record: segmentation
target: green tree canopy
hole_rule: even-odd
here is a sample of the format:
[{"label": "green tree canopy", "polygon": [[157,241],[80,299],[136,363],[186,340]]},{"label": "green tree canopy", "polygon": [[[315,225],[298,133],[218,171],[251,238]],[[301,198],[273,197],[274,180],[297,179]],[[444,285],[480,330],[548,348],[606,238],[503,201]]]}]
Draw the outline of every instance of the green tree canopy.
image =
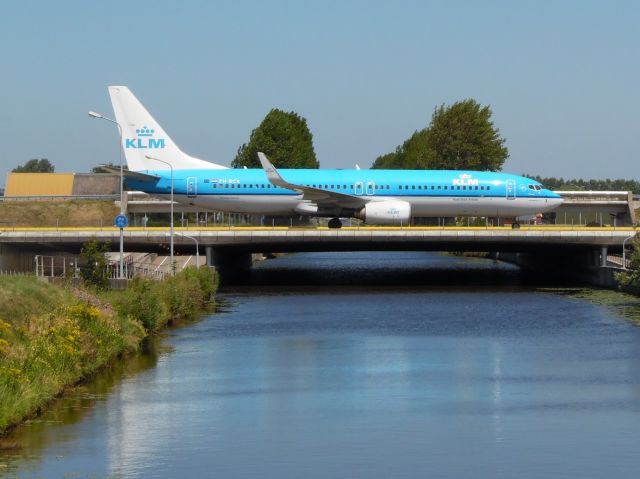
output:
[{"label": "green tree canopy", "polygon": [[481,105],[472,99],[457,102],[449,106],[442,105],[435,108],[429,127],[416,132],[392,153],[381,156],[373,163],[373,168],[434,169],[466,169],[486,171],[499,171],[508,156],[508,149],[504,145],[505,141],[494,126],[491,120],[492,113],[490,107]]},{"label": "green tree canopy", "polygon": [[23,165],[17,167],[12,170],[12,172],[21,173],[54,173],[55,167],[45,158],[40,159],[33,159],[29,160]]},{"label": "green tree canopy", "polygon": [[539,182],[549,189],[554,190],[577,191],[631,191],[634,193],[640,193],[640,182],[636,180],[626,179],[568,179],[552,177],[543,177],[534,175],[524,174],[522,175],[533,179]]},{"label": "green tree canopy", "polygon": [[312,135],[307,126],[306,120],[294,112],[287,112],[277,109],[272,109],[257,128],[252,131],[249,142],[244,144],[239,148],[236,156],[232,163],[232,167],[260,168],[257,152],[261,151],[265,153],[276,167],[285,168],[319,168],[313,145]]}]

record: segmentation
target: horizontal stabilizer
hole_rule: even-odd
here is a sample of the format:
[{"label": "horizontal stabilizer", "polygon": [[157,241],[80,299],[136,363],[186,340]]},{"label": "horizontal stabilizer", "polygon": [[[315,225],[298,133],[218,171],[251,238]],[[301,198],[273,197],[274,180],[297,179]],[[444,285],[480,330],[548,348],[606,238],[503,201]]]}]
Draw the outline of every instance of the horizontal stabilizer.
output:
[{"label": "horizontal stabilizer", "polygon": [[[131,171],[123,168],[122,173],[124,177],[131,178],[140,181],[152,183],[156,183],[160,178],[159,176],[151,175],[138,172]],[[111,166],[103,165],[99,165],[100,169],[105,171],[108,173],[120,175],[120,169]]]}]

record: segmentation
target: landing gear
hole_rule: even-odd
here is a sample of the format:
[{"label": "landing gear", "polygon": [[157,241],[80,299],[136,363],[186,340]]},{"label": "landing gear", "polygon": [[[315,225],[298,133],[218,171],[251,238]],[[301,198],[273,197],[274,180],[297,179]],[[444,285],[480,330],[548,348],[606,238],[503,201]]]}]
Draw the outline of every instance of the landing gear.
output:
[{"label": "landing gear", "polygon": [[520,224],[517,222],[513,222],[512,225],[512,229],[520,229]]},{"label": "landing gear", "polygon": [[332,218],[328,223],[328,228],[333,229],[340,229],[342,226],[342,224],[339,218]]}]

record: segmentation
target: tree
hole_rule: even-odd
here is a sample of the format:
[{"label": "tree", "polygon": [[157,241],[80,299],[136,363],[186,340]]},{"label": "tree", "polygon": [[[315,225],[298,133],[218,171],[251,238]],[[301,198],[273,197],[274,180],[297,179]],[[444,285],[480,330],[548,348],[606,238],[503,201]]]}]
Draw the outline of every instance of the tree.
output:
[{"label": "tree", "polygon": [[501,138],[498,130],[491,121],[491,109],[487,106],[482,106],[472,99],[457,102],[450,106],[441,105],[434,110],[431,121],[428,127],[415,133],[392,153],[379,157],[374,163],[373,168],[432,169],[468,169],[486,171],[499,171],[508,156],[508,150],[504,145],[505,139]]},{"label": "tree", "polygon": [[80,274],[86,284],[97,289],[107,289],[109,285],[106,254],[109,250],[109,243],[104,243],[100,244],[97,240],[93,239],[83,245],[81,252],[81,259]]},{"label": "tree", "polygon": [[434,163],[433,150],[429,145],[428,132],[427,128],[416,132],[392,153],[388,153],[377,158],[372,167],[375,169],[427,169],[432,168],[432,164]]},{"label": "tree", "polygon": [[45,157],[40,159],[32,159],[27,161],[24,165],[14,168],[11,172],[22,173],[54,173],[55,167]]},{"label": "tree", "polygon": [[289,168],[319,168],[313,145],[312,135],[307,126],[306,120],[294,112],[287,112],[277,109],[272,109],[257,128],[252,131],[249,142],[244,144],[239,148],[236,156],[232,163],[232,167],[260,168],[257,152],[261,151],[265,153],[276,167]]},{"label": "tree", "polygon": [[615,275],[621,289],[628,292],[638,295],[640,295],[640,234],[636,234],[635,238],[631,241],[631,246],[633,249],[630,255],[626,256],[630,259],[629,271],[618,273]]},{"label": "tree", "polygon": [[504,162],[508,156],[508,149],[504,146],[505,140],[499,136],[499,131],[490,120],[492,112],[489,106],[482,107],[479,103],[472,99],[457,102],[446,108],[443,104],[434,111],[429,129],[429,143],[434,152],[436,169],[465,169],[485,171],[497,171],[501,169]]}]

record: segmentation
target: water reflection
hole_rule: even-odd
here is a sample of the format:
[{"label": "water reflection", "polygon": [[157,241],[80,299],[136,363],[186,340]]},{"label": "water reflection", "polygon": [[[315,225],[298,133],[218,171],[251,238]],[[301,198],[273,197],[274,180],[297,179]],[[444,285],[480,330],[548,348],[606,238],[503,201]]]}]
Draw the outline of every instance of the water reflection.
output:
[{"label": "water reflection", "polygon": [[[158,336],[145,341],[140,351],[130,355],[124,361],[118,361],[100,371],[86,381],[70,389],[62,399],[53,401],[42,415],[31,418],[4,437],[0,437],[0,461],[4,466],[0,473],[13,474],[22,468],[22,475],[27,471],[37,471],[39,463],[43,461],[42,451],[53,443],[63,447],[77,440],[77,430],[68,427],[82,422],[98,408],[103,408],[104,404],[118,389],[123,380],[133,377],[140,372],[154,368],[161,353],[168,351],[167,347],[162,345],[162,338]],[[88,436],[105,434],[93,421],[86,421],[84,433]]]},{"label": "water reflection", "polygon": [[[19,431],[12,438],[32,458],[11,466],[22,477],[54,477],[66,474],[132,477],[413,477],[427,475],[442,477],[635,477],[639,464],[635,446],[640,438],[640,331],[607,310],[580,299],[537,291],[515,268],[485,260],[448,257],[426,253],[293,254],[292,255],[257,265],[251,283],[226,287],[219,296],[226,306],[217,314],[169,334],[170,354],[153,354],[153,366],[125,374],[85,402],[68,403],[83,410],[75,421],[40,428],[39,444],[26,447]],[[54,413],[42,417],[42,422],[55,419]]]}]

